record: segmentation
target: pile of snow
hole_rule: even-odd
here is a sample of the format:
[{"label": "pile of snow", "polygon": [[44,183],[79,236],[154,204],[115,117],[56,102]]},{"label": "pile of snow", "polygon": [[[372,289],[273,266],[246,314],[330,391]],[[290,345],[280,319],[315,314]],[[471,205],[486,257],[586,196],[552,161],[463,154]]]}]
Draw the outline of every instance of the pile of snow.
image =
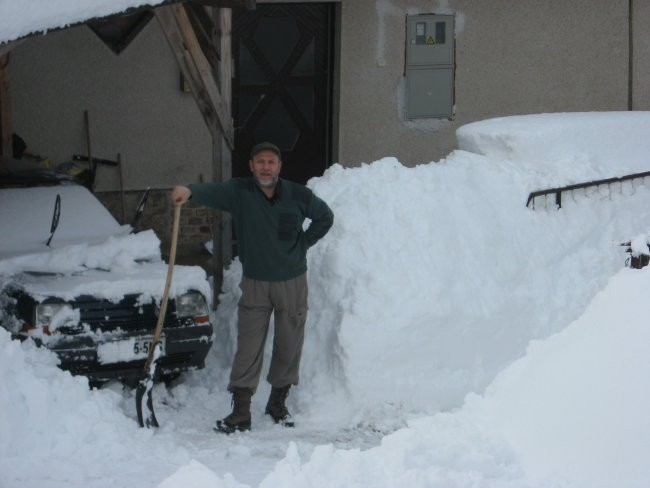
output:
[{"label": "pile of snow", "polygon": [[[5,281],[5,285],[17,284],[39,301],[49,297],[56,297],[66,300],[72,300],[82,295],[90,295],[116,302],[129,294],[140,294],[142,304],[152,298],[159,302],[162,298],[167,272],[167,265],[161,262],[139,263],[129,260],[114,265],[106,271],[93,269],[80,273],[68,275],[52,275],[30,274],[13,276]],[[198,290],[210,301],[212,292],[204,270],[197,266],[175,266],[170,291],[171,296],[180,295],[190,290]]]},{"label": "pile of snow", "polygon": [[650,114],[646,112],[626,112],[557,113],[503,117],[468,124],[458,129],[457,134],[460,149],[482,154],[486,156],[515,162],[536,178],[540,189],[606,178],[622,176],[626,174],[649,171],[647,155],[650,151],[650,140],[647,136],[647,125],[650,121]]},{"label": "pile of snow", "polygon": [[579,319],[564,330],[543,342],[532,342],[526,356],[498,376],[487,391],[485,404],[474,404],[474,398],[467,399],[467,409],[481,415],[481,419],[506,438],[530,478],[542,482],[548,476],[563,477],[578,486],[641,486],[647,483],[650,472],[647,461],[650,450],[650,422],[647,418],[650,401],[650,330],[648,323],[650,304],[647,298],[650,287],[650,267],[642,270],[624,269],[611,279],[604,291],[597,295]]},{"label": "pile of snow", "polygon": [[[117,236],[109,236],[95,243],[89,242],[56,246],[49,250],[20,253],[16,251],[11,252],[12,256],[4,259],[0,253],[0,273],[7,274],[25,271],[32,271],[56,273],[65,273],[78,272],[87,269],[100,269],[107,270],[132,268],[138,260],[155,261],[161,261],[160,252],[160,241],[151,229],[140,233]],[[0,229],[11,228],[4,226],[0,221]]]},{"label": "pile of snow", "polygon": [[[106,468],[135,463],[145,469],[150,466],[151,432],[138,430],[131,419],[125,416],[120,405],[123,397],[112,390],[90,391],[85,377],[73,377],[55,367],[58,361],[55,355],[44,349],[37,348],[29,341],[22,343],[10,340],[9,333],[0,327],[0,370],[2,374],[0,391],[0,486],[88,486],[84,480],[104,479],[104,487],[111,484],[111,475]],[[173,453],[181,463],[190,461],[175,449]]]},{"label": "pile of snow", "polygon": [[[0,486],[194,486],[333,487],[337,486],[520,487],[642,486],[649,479],[650,433],[648,425],[650,341],[645,323],[650,272],[622,268],[627,255],[619,243],[649,232],[650,187],[638,181],[564,197],[561,211],[540,202],[534,210],[524,207],[528,193],[544,187],[549,180],[562,184],[636,172],[650,134],[644,134],[635,144],[610,138],[623,118],[613,113],[606,131],[602,114],[576,114],[584,131],[535,148],[536,162],[503,157],[506,145],[526,154],[525,148],[553,117],[527,117],[528,131],[519,118],[475,124],[460,130],[463,147],[438,163],[406,168],[390,157],[350,170],[336,164],[309,185],[335,210],[333,230],[309,252],[310,307],[300,385],[291,391],[289,407],[297,421],[296,429],[282,429],[263,418],[268,385],[263,382],[253,400],[253,432],[244,435],[216,436],[209,430],[213,421],[229,412],[230,400],[225,390],[235,343],[236,307],[241,266],[236,262],[227,270],[219,309],[213,318],[217,337],[206,366],[169,391],[155,389],[156,411],[163,426],[155,435],[137,429],[130,392],[86,391],[81,381],[55,369],[52,357],[0,334],[0,408],[10,414],[0,424]],[[575,142],[600,138],[620,149],[618,163],[580,147],[576,161],[570,159]],[[637,124],[649,113],[630,115]],[[479,140],[471,153],[466,143]],[[511,136],[502,135],[517,122]]]},{"label": "pile of snow", "polygon": [[484,396],[470,395],[462,409],[412,421],[408,427],[385,437],[380,446],[366,451],[335,450],[330,446],[318,447],[304,464],[293,445],[285,457],[259,486],[264,487],[284,486],[299,487],[376,487],[416,486],[439,487],[495,486],[504,487],[549,486],[602,487],[623,486],[629,488],[646,486],[650,471],[647,461],[650,450],[650,423],[646,420],[650,402],[650,329],[647,323],[650,307],[647,296],[650,285],[650,268],[640,271],[625,269],[617,274],[593,301],[581,317],[561,332],[544,341],[531,344],[526,355],[498,375]]},{"label": "pile of snow", "polygon": [[[532,211],[524,205],[529,192],[540,187],[538,175],[500,157],[457,151],[441,162],[406,169],[391,157],[353,170],[334,165],[323,177],[313,181],[311,187],[331,205],[337,218],[330,235],[309,254],[311,303],[311,316],[303,365],[304,388],[312,392],[305,405],[343,383],[348,389],[343,395],[361,414],[387,403],[398,409],[446,409],[459,405],[467,392],[481,391],[504,366],[523,354],[529,340],[550,336],[579,316],[589,301],[623,265],[626,255],[617,243],[647,229],[649,188],[638,182],[596,189],[588,199],[582,194],[565,196],[564,208]],[[593,176],[586,170],[582,182]],[[629,170],[620,164],[616,172]]]}]

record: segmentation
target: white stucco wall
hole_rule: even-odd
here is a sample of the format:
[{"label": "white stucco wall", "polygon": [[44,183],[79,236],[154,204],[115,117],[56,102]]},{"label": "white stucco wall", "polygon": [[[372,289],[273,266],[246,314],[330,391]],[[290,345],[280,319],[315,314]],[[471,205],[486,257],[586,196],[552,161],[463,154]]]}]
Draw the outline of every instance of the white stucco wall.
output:
[{"label": "white stucco wall", "polygon": [[[562,111],[627,110],[627,53],[628,41],[627,2],[612,2],[608,0],[489,0],[410,1],[394,0],[342,0],[341,7],[341,93],[339,132],[339,160],[346,165],[368,162],[383,156],[395,156],[408,165],[440,159],[456,146],[455,128],[475,120],[504,115]],[[398,108],[404,101],[402,88],[405,50],[405,19],[407,14],[432,13],[456,15],[456,113],[453,121],[423,121],[419,124],[405,122]]]},{"label": "white stucco wall", "polygon": [[635,0],[633,3],[633,35],[634,39],[633,58],[633,78],[634,82],[633,93],[633,108],[636,110],[650,110],[650,29],[647,28],[650,23],[650,2],[643,0]]},{"label": "white stucco wall", "polygon": [[[114,160],[120,152],[123,163],[125,190],[168,187],[176,182],[197,181],[202,173],[206,180],[211,178],[212,156],[212,140],[192,95],[180,90],[180,71],[156,20],[152,19],[145,28],[120,55],[116,55],[85,25],[28,39],[11,52],[11,101],[14,131],[23,137],[32,151],[48,157],[54,163],[66,162],[74,154],[87,155],[83,110],[89,111],[92,156]],[[119,190],[119,174],[117,168],[99,166],[96,185],[99,190]]]}]

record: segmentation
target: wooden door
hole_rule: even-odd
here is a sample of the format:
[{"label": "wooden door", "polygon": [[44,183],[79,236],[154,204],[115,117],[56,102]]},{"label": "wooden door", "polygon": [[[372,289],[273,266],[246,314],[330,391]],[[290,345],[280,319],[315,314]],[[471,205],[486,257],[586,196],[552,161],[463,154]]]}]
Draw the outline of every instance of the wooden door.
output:
[{"label": "wooden door", "polygon": [[288,4],[258,4],[255,11],[233,10],[233,55],[235,66],[233,85],[233,115],[235,127],[235,149],[233,153],[233,176],[250,176],[248,165],[250,148],[256,143],[266,141],[274,142],[282,151],[283,168],[281,176],[302,183],[314,176],[322,175],[327,166],[332,163],[332,104],[334,4],[330,3]]}]

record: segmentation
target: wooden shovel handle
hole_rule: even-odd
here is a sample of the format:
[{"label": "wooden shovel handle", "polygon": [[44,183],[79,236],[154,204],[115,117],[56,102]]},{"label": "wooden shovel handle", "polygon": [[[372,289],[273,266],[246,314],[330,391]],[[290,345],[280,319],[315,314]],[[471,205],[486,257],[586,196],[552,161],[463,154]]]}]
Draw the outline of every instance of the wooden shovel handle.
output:
[{"label": "wooden shovel handle", "polygon": [[154,352],[159,342],[165,317],[172,279],[175,260],[178,237],[179,225],[180,219],[181,205],[175,205],[174,210],[172,236],[170,251],[166,281],[158,318],[153,340],[152,347],[150,348],[144,370],[147,371],[153,360]]}]

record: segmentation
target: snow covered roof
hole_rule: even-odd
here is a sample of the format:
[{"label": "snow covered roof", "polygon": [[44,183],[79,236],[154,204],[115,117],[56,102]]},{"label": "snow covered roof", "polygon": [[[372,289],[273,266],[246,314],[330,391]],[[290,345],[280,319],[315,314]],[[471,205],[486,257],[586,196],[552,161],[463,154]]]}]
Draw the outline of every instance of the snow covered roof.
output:
[{"label": "snow covered roof", "polygon": [[[101,18],[134,9],[148,6],[152,7],[158,5],[176,3],[184,0],[112,0],[108,1],[68,0],[58,0],[54,2],[50,0],[0,0],[0,45],[29,35],[67,27],[93,19]],[[252,9],[255,2],[241,0],[241,5]],[[232,6],[233,2],[221,2],[217,0],[214,5],[222,3],[226,6]]]},{"label": "snow covered roof", "polygon": [[112,0],[108,2],[103,2],[79,0],[59,0],[55,2],[48,0],[31,0],[27,3],[23,0],[0,0],[0,43],[8,42],[35,33],[46,33],[47,31],[66,27],[95,18],[99,18],[115,14],[131,9],[146,6],[154,6],[163,3],[171,3],[160,0]]}]

